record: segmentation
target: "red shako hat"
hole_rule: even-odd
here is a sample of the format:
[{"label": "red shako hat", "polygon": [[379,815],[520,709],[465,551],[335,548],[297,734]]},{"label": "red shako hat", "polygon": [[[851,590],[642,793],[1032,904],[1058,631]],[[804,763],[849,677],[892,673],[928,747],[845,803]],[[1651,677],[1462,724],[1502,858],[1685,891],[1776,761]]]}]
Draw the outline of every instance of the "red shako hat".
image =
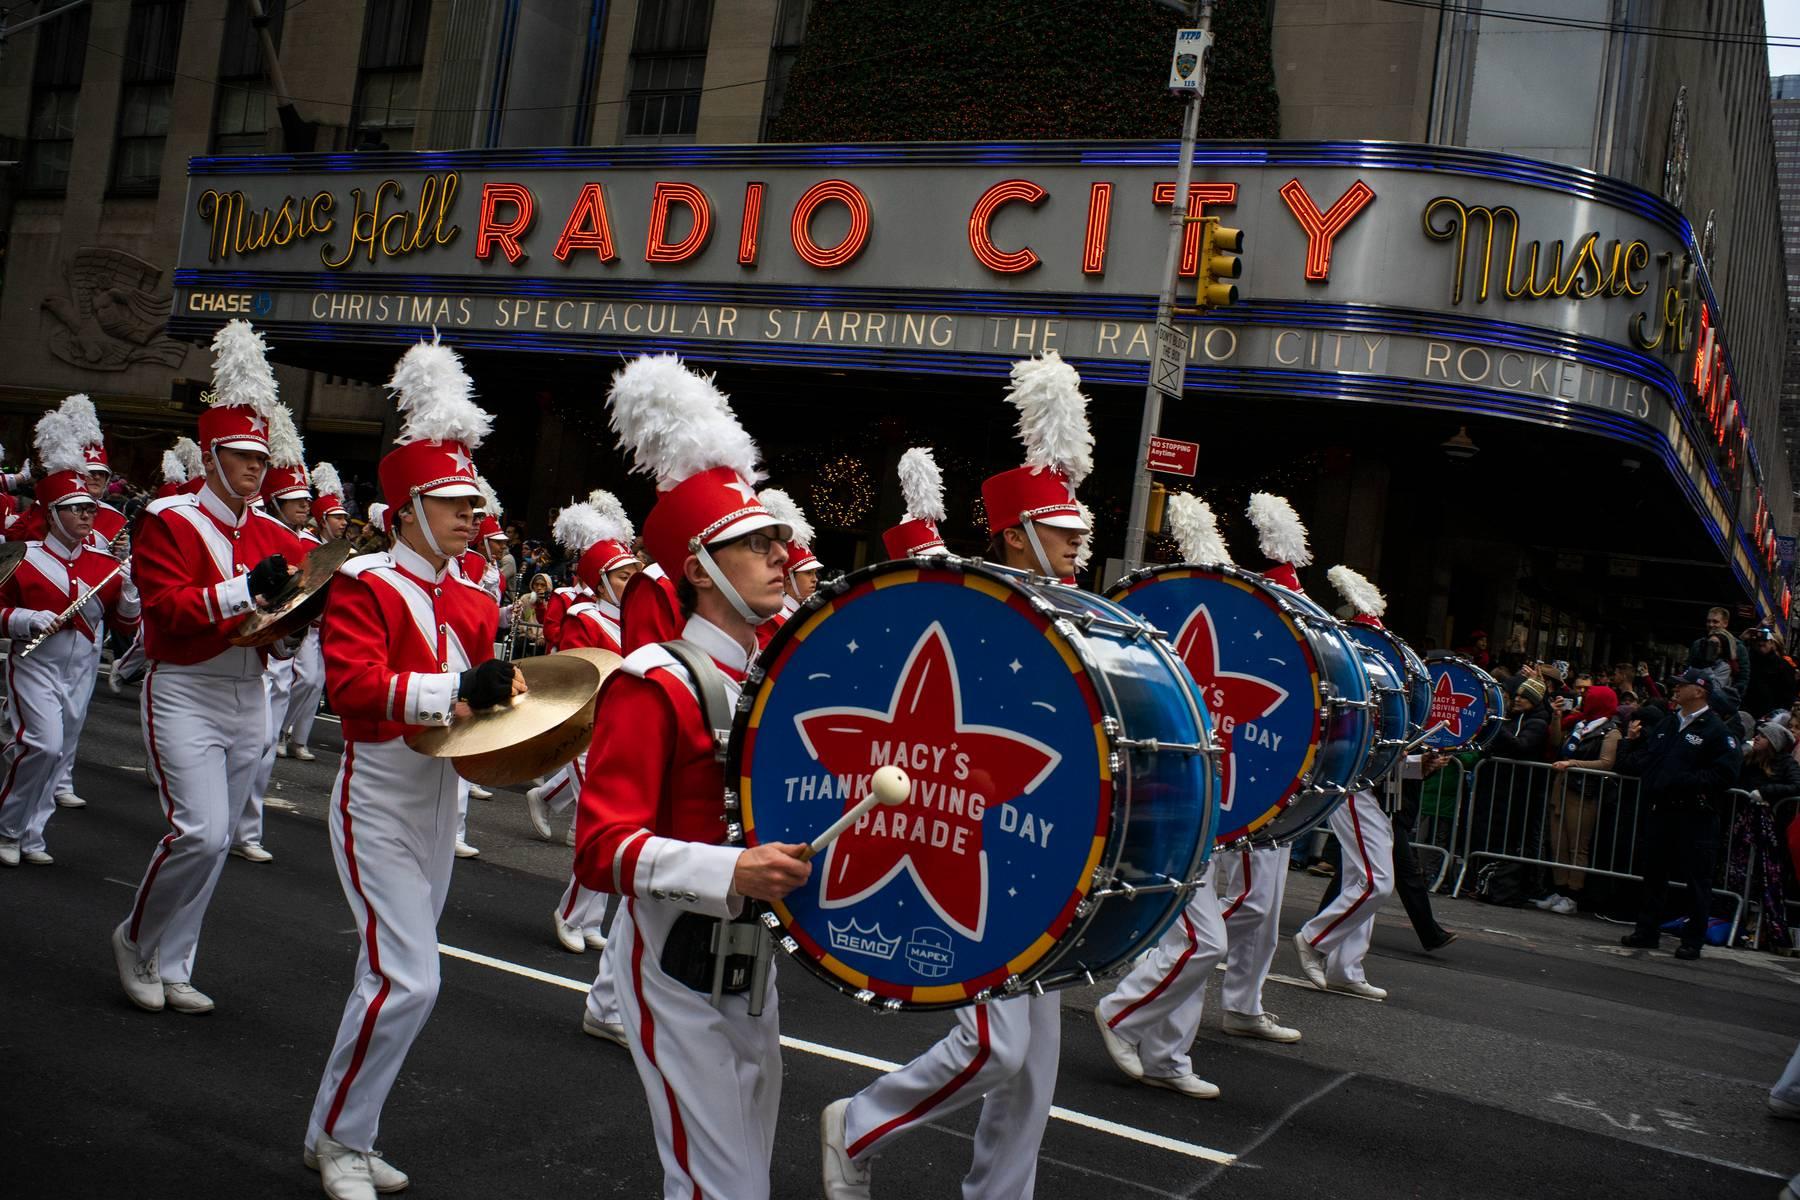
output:
[{"label": "red shako hat", "polygon": [[180,455],[174,449],[163,451],[161,463],[162,480],[155,492],[155,498],[160,499],[179,494],[181,487],[187,480],[188,476]]},{"label": "red shako hat", "polygon": [[762,479],[759,451],[730,408],[728,399],[709,378],[688,370],[676,355],[640,355],[615,373],[609,392],[610,423],[624,449],[632,453],[635,470],[654,476],[659,496],[644,525],[643,538],[648,551],[672,579],[681,579],[687,559],[702,554],[707,548],[759,530],[777,528],[784,541],[788,533],[757,499],[753,485]]},{"label": "red shako hat", "polygon": [[378,464],[378,477],[391,524],[398,509],[415,503],[420,496],[479,497],[482,493],[473,468],[473,454],[492,427],[492,417],[473,402],[473,384],[455,351],[435,339],[414,345],[402,357],[387,385],[405,419],[394,445]]},{"label": "red shako hat", "polygon": [[1379,629],[1384,628],[1380,618],[1385,613],[1385,597],[1374,584],[1358,572],[1344,565],[1335,565],[1327,573],[1328,579],[1344,600],[1354,611],[1351,622]]},{"label": "red shako hat", "polygon": [[1250,495],[1247,514],[1259,537],[1259,549],[1272,565],[1264,569],[1263,576],[1295,592],[1304,592],[1297,573],[1297,568],[1309,565],[1313,560],[1307,541],[1307,533],[1291,503],[1283,497],[1263,492],[1257,492]]},{"label": "red shako hat", "polygon": [[74,419],[73,428],[82,441],[82,469],[84,473],[98,473],[111,474],[102,431],[94,404],[87,395],[78,393],[66,398],[61,406],[63,411]]},{"label": "red shako hat", "polygon": [[268,437],[270,461],[262,483],[261,496],[271,507],[280,501],[312,498],[311,484],[304,462],[304,448],[298,431],[285,405],[277,405],[270,415]]},{"label": "red shako hat", "polygon": [[572,503],[561,510],[553,528],[553,537],[576,559],[575,576],[578,582],[589,591],[616,604],[623,598],[611,594],[610,585],[604,582],[605,575],[623,565],[637,561],[631,550],[634,531],[622,505],[613,494],[596,488],[586,501]]},{"label": "red shako hat", "polygon": [[758,493],[758,499],[780,524],[787,526],[790,532],[788,561],[785,569],[790,578],[800,571],[819,571],[823,566],[810,547],[815,535],[813,528],[798,503],[785,490],[770,488]]},{"label": "red shako hat", "polygon": [[478,504],[481,514],[476,533],[476,540],[484,542],[491,539],[509,541],[499,521],[503,514],[503,509],[495,489],[478,470],[475,475],[482,496]]},{"label": "red shako hat", "polygon": [[1092,470],[1093,439],[1086,416],[1087,399],[1080,391],[1080,375],[1053,350],[1014,364],[1007,399],[1019,409],[1018,431],[1026,452],[1024,465],[989,477],[981,486],[990,535],[1026,522],[1085,531],[1090,527],[1081,512],[1074,492]]},{"label": "red shako hat", "polygon": [[78,394],[68,398],[61,407],[44,414],[35,427],[34,442],[43,472],[36,482],[34,491],[38,503],[48,510],[62,505],[95,503],[87,488],[85,452],[91,431],[99,429],[91,403],[85,395]]},{"label": "red shako hat", "polygon": [[311,472],[311,480],[316,493],[312,508],[312,516],[316,521],[331,515],[349,515],[343,500],[343,487],[339,474],[331,463],[322,462],[315,465]]},{"label": "red shako hat", "polygon": [[947,550],[937,524],[945,518],[942,474],[929,447],[912,447],[902,455],[896,469],[906,508],[902,522],[882,532],[884,547],[891,560]]},{"label": "red shako hat", "polygon": [[247,321],[234,318],[219,330],[210,346],[215,354],[212,391],[202,396],[209,406],[201,412],[198,423],[199,445],[207,453],[222,448],[269,453],[269,425],[279,404],[275,378],[266,357],[266,343]]},{"label": "red shako hat", "polygon": [[1218,528],[1216,516],[1208,504],[1199,497],[1190,493],[1174,493],[1169,498],[1167,507],[1170,532],[1176,543],[1183,562],[1211,566],[1231,565],[1233,560]]}]

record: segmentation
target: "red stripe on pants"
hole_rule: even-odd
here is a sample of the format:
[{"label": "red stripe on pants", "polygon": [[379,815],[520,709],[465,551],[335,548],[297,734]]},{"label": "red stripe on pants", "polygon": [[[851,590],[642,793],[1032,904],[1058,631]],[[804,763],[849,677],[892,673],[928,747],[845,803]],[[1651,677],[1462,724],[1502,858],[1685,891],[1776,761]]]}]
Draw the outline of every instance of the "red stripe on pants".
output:
[{"label": "red stripe on pants", "polygon": [[354,766],[354,742],[345,742],[344,773],[340,809],[342,817],[344,851],[353,890],[364,905],[366,916],[365,933],[371,970],[383,981],[365,1016],[350,1063],[335,1095],[323,1126],[326,1136],[333,1136],[335,1124],[347,1100],[348,1092],[364,1061],[379,1013],[391,989],[391,981],[381,972],[376,935],[376,914],[362,890],[359,871],[354,852],[352,821],[349,810],[350,788]]},{"label": "red stripe on pants", "polygon": [[1188,939],[1188,944],[1165,977],[1145,995],[1124,1008],[1108,1022],[1108,1028],[1115,1028],[1120,1021],[1157,997],[1170,986],[1181,973],[1197,950],[1197,932],[1184,911],[1180,918]]},{"label": "red stripe on pants", "polygon": [[951,1097],[978,1074],[990,1056],[990,1038],[987,1005],[976,1005],[978,1047],[977,1052],[961,1072],[942,1088],[908,1112],[892,1119],[868,1133],[846,1149],[849,1156],[854,1158],[894,1129],[921,1119],[933,1109]]},{"label": "red stripe on pants", "polygon": [[[633,931],[632,971],[633,989],[642,1014],[640,1033],[644,1053],[652,1068],[662,1075],[656,1063],[654,1048],[655,1028],[652,1012],[646,1000],[642,982],[642,962],[644,946],[643,926],[636,923],[634,903],[632,909]],[[675,1094],[666,1077],[662,1077],[672,1125],[672,1146],[678,1165],[694,1186],[693,1200],[703,1200],[700,1186],[692,1178],[687,1151],[687,1138]]]},{"label": "red stripe on pants", "polygon": [[1242,906],[1252,888],[1252,853],[1249,849],[1241,851],[1243,872],[1243,887],[1240,893],[1222,913],[1222,918],[1228,919]]},{"label": "red stripe on pants", "polygon": [[1358,812],[1353,795],[1344,802],[1350,806],[1350,814],[1357,844],[1357,851],[1362,861],[1365,877],[1362,893],[1345,911],[1312,940],[1312,945],[1316,947],[1319,941],[1329,934],[1351,915],[1369,898],[1373,890],[1373,868],[1364,843]]},{"label": "red stripe on pants", "polygon": [[150,745],[150,753],[157,780],[159,792],[164,802],[165,818],[171,827],[170,832],[161,839],[158,850],[140,887],[132,914],[128,940],[135,944],[138,939],[140,926],[147,900],[161,867],[169,856],[172,843],[181,832],[175,823],[173,802],[157,742],[154,712],[153,685],[156,666],[154,662],[149,667],[144,684],[145,723]]}]

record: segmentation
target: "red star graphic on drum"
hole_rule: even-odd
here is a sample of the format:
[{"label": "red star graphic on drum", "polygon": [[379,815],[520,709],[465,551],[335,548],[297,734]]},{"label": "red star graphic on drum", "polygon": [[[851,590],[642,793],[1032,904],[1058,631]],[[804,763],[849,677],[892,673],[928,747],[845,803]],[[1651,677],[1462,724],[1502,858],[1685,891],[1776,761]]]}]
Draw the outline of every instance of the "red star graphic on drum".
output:
[{"label": "red star graphic on drum", "polygon": [[1008,729],[964,723],[957,667],[942,626],[935,623],[925,631],[900,672],[887,712],[845,707],[799,713],[794,719],[807,750],[828,772],[855,780],[843,812],[867,794],[871,773],[889,762],[905,768],[914,782],[911,797],[900,807],[877,807],[831,845],[821,865],[820,905],[827,908],[850,905],[878,891],[903,871],[909,873],[928,906],[969,939],[982,939],[987,908],[987,861],[982,842],[982,816],[988,810],[1034,791],[1060,763],[1060,752]]},{"label": "red star graphic on drum", "polygon": [[1237,771],[1232,736],[1237,725],[1269,716],[1287,698],[1287,691],[1255,676],[1220,670],[1218,637],[1208,610],[1202,605],[1188,619],[1175,640],[1176,650],[1199,686],[1204,704],[1214,719],[1215,733],[1222,748],[1220,790],[1222,811],[1232,810]]},{"label": "red star graphic on drum", "polygon": [[1447,732],[1458,739],[1463,736],[1462,712],[1475,703],[1477,696],[1457,692],[1449,674],[1443,674],[1438,677],[1434,687],[1426,726],[1436,725],[1441,721],[1445,723]]}]

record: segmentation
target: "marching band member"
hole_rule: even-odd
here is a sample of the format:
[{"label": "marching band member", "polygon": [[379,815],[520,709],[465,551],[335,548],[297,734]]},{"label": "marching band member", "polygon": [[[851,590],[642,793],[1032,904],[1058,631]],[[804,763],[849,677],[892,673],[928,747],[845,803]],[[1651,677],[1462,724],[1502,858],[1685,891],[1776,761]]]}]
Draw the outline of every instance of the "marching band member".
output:
[{"label": "marching band member", "polygon": [[[770,488],[759,493],[759,499],[768,510],[794,531],[786,579],[782,611],[778,618],[759,628],[759,636],[765,646],[769,637],[816,591],[822,565],[810,548],[814,538],[814,530],[800,506],[786,491]],[[769,634],[763,637],[760,632],[766,628]]]},{"label": "marching band member", "polygon": [[[1060,1045],[1060,997],[1053,993],[1018,995],[956,1010],[956,1027],[930,1050],[906,1065],[879,1078],[852,1097],[832,1102],[822,1113],[822,1168],[826,1197],[837,1200],[868,1197],[871,1161],[912,1130],[972,1103],[981,1102],[971,1167],[962,1184],[965,1200],[1025,1200],[1033,1195],[1039,1147],[1052,1103]],[[1053,351],[1013,365],[1008,399],[1020,410],[1019,429],[1026,451],[1024,465],[987,478],[982,487],[994,557],[1006,567],[1059,579],[1072,577],[1089,527],[1080,514],[1074,491],[1092,470],[1092,440],[1078,374]]]},{"label": "marching band member", "polygon": [[664,1173],[664,1197],[708,1196],[766,1200],[781,1088],[778,1002],[771,966],[762,994],[751,994],[749,966],[733,954],[724,992],[712,1003],[713,937],[754,933],[761,925],[739,921],[746,899],[779,900],[812,873],[799,845],[767,844],[748,849],[724,845],[722,733],[757,648],[754,629],[779,611],[784,590],[788,532],[755,498],[758,451],[713,383],[668,354],[635,359],[615,374],[610,392],[611,424],[641,470],[655,475],[659,496],[644,526],[645,546],[676,584],[686,620],[679,640],[634,650],[603,690],[578,816],[575,867],[582,886],[629,897],[603,959],[613,967],[629,1047],[644,1087]]},{"label": "marching band member", "polygon": [[[1372,791],[1358,789],[1333,810],[1326,821],[1341,847],[1341,890],[1293,938],[1305,976],[1317,987],[1382,1001],[1387,991],[1366,982],[1362,965],[1372,942],[1374,920],[1396,884],[1393,860],[1394,831],[1390,819]],[[1333,567],[1330,578],[1357,611],[1351,620],[1380,629],[1379,613],[1386,605],[1380,593],[1362,575]]]},{"label": "marching band member", "polygon": [[[1195,1074],[1189,1051],[1203,1017],[1206,984],[1216,966],[1227,954],[1227,932],[1220,894],[1232,890],[1218,885],[1219,861],[1237,856],[1229,851],[1214,858],[1178,918],[1151,951],[1139,959],[1119,985],[1095,1007],[1095,1019],[1104,1045],[1118,1069],[1133,1079],[1201,1100],[1219,1096],[1217,1086]],[[1210,506],[1191,494],[1174,494],[1168,501],[1169,524],[1184,563],[1229,564],[1231,560]]]},{"label": "marching band member", "polygon": [[[19,510],[15,495],[29,485],[32,478],[32,465],[28,455],[17,473],[0,471],[0,531],[5,533],[1,540],[12,540],[11,527],[18,517]],[[5,448],[0,444],[0,462],[5,460]]]},{"label": "marching band member", "polygon": [[[274,409],[268,428],[269,462],[260,491],[265,511],[289,529],[305,550],[317,542],[305,531],[311,515],[312,496],[300,435],[284,405]],[[230,854],[253,863],[267,863],[275,857],[262,845],[265,800],[295,680],[296,659],[276,657],[270,661],[264,677],[268,695],[268,724],[258,765],[252,780],[249,798],[233,832]]]},{"label": "marching band member", "polygon": [[472,502],[479,494],[470,458],[492,421],[471,399],[472,384],[451,348],[431,341],[409,348],[389,381],[405,419],[401,432],[377,468],[395,541],[392,550],[350,559],[331,586],[321,635],[329,689],[344,726],[345,748],[327,821],[338,875],[361,938],[357,975],[313,1106],[302,1158],[320,1170],[325,1193],[340,1200],[373,1200],[375,1193],[402,1190],[408,1179],[374,1151],[381,1110],[410,1047],[431,1012],[439,984],[437,927],[451,876],[458,775],[449,761],[418,754],[402,738],[424,726],[449,724],[525,690],[514,667],[490,656],[499,618],[491,598],[453,566],[475,531]]},{"label": "marching band member", "polygon": [[942,474],[929,447],[913,447],[903,453],[896,469],[906,507],[900,523],[882,532],[884,548],[890,559],[913,557],[931,553],[948,553],[937,524],[945,518]]},{"label": "marching band member", "polygon": [[251,611],[256,597],[271,598],[284,586],[303,548],[284,525],[249,505],[262,481],[269,451],[267,433],[279,402],[261,337],[243,320],[232,320],[216,335],[213,400],[198,420],[206,474],[202,492],[154,501],[147,509],[137,541],[131,574],[143,597],[145,652],[150,665],[140,699],[145,743],[170,829],[152,855],[129,914],[111,937],[122,988],[135,1004],[150,1011],[210,1012],[214,1002],[190,984],[200,928],[258,763],[259,741],[241,734],[267,720],[263,651],[231,645],[227,637]]},{"label": "marching band member", "polygon": [[[281,716],[281,737],[277,739],[276,756],[310,762],[317,758],[307,745],[324,690],[324,667],[320,641],[320,621],[315,621],[308,628],[305,638],[293,659],[294,678],[285,712]],[[301,532],[301,538],[310,546],[338,540],[344,535],[349,515],[343,501],[343,486],[335,466],[322,461],[312,468],[311,481],[316,496],[311,505],[312,530]]]},{"label": "marching band member", "polygon": [[153,499],[161,499],[178,494],[188,479],[187,471],[180,455],[172,448],[163,452],[161,463],[161,471],[162,481],[153,494]]},{"label": "marching band member", "polygon": [[[546,646],[554,647],[560,643],[560,628],[563,617],[569,607],[591,593],[577,580],[573,580],[570,584],[554,588],[551,597],[539,610],[538,617]],[[589,495],[587,503],[597,507],[601,502],[601,497],[610,495],[601,489],[594,489]]]},{"label": "marching band member", "polygon": [[[108,689],[115,695],[121,695],[124,682],[135,682],[142,673],[144,660],[142,630],[140,626],[127,650],[114,658],[107,676]],[[186,443],[197,451],[197,445],[185,437],[177,440],[176,448],[163,451],[161,463],[162,482],[155,491],[153,499],[161,499],[181,493],[190,476],[185,458],[180,449],[180,443]]]},{"label": "marching band member", "polygon": [[[479,471],[474,473],[481,494],[475,502],[477,527],[469,546],[456,561],[465,578],[481,587],[495,603],[498,621],[504,626],[508,615],[501,605],[501,584],[495,555],[489,543],[492,536],[505,540],[498,523],[501,507],[496,492]],[[455,850],[457,858],[478,858],[480,851],[467,841],[467,814],[469,799],[492,800],[493,792],[464,778],[459,784],[458,823]]]},{"label": "marching band member", "polygon": [[[97,509],[83,478],[84,460],[76,426],[63,411],[46,413],[37,426],[36,443],[45,474],[36,487],[46,514],[47,537],[29,543],[24,560],[0,589],[0,626],[15,642],[6,667],[12,739],[5,752],[7,768],[0,790],[0,865],[50,864],[43,833],[56,806],[53,794],[67,739],[72,740],[91,697],[105,628],[135,629],[140,609],[138,593],[118,560],[91,547],[89,536]],[[28,657],[20,652],[33,639],[41,639]],[[64,615],[78,599],[82,606]]]}]

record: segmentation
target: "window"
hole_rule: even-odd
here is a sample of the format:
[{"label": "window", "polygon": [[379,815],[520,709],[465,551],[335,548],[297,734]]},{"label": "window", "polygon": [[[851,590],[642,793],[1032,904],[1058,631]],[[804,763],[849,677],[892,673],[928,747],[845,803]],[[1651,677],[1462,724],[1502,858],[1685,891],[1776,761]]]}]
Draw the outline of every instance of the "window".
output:
[{"label": "window", "polygon": [[171,96],[183,15],[183,0],[133,0],[124,56],[121,95],[113,164],[113,192],[121,194],[154,194],[158,190],[165,142],[169,126]]},{"label": "window", "polygon": [[72,155],[77,110],[89,25],[90,8],[83,7],[39,28],[24,163],[24,187],[37,193],[61,193],[66,189]]},{"label": "window", "polygon": [[412,149],[418,112],[418,95],[430,15],[430,0],[371,0],[366,9],[364,38],[352,127],[352,149]]},{"label": "window", "polygon": [[[233,0],[227,9],[214,122],[213,152],[219,154],[255,154],[270,150],[268,132],[274,124],[274,102],[263,57],[261,39],[250,19],[249,6],[241,0]],[[271,39],[279,48],[287,0],[262,0]]]},{"label": "window", "polygon": [[773,34],[764,105],[762,136],[767,141],[769,128],[781,111],[789,75],[803,43],[810,0],[780,0]]},{"label": "window", "polygon": [[631,85],[627,100],[625,139],[629,140],[690,140],[696,130],[712,10],[711,0],[640,0],[632,51]]}]

